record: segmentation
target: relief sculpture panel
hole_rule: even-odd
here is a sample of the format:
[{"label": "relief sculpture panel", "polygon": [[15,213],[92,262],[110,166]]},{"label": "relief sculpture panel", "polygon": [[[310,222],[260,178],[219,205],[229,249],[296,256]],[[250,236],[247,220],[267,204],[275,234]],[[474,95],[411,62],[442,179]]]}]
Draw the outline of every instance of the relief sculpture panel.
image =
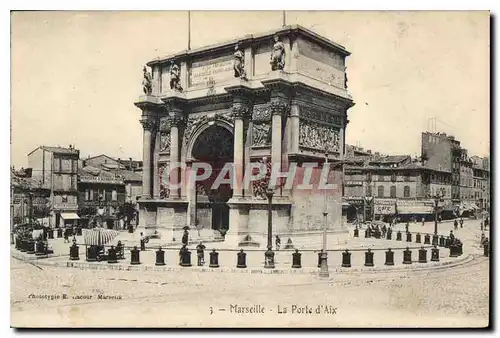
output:
[{"label": "relief sculpture panel", "polygon": [[339,129],[333,127],[310,122],[304,120],[300,122],[299,133],[299,143],[301,147],[322,150],[328,149],[328,151],[333,152],[338,152],[340,149],[339,133]]}]

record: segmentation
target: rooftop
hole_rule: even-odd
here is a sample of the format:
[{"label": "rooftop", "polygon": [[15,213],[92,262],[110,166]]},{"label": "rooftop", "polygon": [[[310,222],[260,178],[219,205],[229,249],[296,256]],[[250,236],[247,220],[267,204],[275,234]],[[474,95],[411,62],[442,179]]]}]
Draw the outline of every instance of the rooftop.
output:
[{"label": "rooftop", "polygon": [[40,146],[29,153],[28,155],[32,153],[38,149],[42,149],[46,151],[58,154],[74,154],[79,155],[79,150],[74,148],[71,144],[70,147],[50,146]]},{"label": "rooftop", "polygon": [[275,30],[269,31],[263,33],[251,34],[235,39],[214,44],[190,50],[186,50],[173,54],[162,57],[158,57],[147,63],[148,67],[159,63],[164,63],[174,59],[203,55],[208,52],[212,52],[215,50],[222,50],[228,48],[233,49],[235,44],[238,43],[243,44],[250,43],[272,38],[273,35],[298,34],[306,37],[323,46],[341,53],[345,56],[351,55],[345,48],[345,47],[304,27],[299,25],[288,25]]}]

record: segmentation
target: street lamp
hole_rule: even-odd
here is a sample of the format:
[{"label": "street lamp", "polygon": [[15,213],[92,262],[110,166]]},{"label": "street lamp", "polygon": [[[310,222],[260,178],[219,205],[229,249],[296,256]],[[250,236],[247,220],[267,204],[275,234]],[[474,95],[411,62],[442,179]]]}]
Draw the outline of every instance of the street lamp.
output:
[{"label": "street lamp", "polygon": [[97,213],[100,217],[100,227],[103,227],[103,222],[104,208],[102,208],[102,204],[103,196],[101,193],[99,196],[99,201],[98,206]]},{"label": "street lamp", "polygon": [[[321,254],[321,262],[319,276],[322,277],[328,278],[329,274],[327,260],[327,217],[328,213],[327,206],[327,191],[325,188],[324,194],[323,217],[324,224],[323,225],[323,248]],[[325,158],[324,167],[328,167],[329,163],[328,162],[328,155],[329,153],[327,145],[325,148]],[[329,169],[326,174],[328,178]]]},{"label": "street lamp", "polygon": [[444,201],[443,196],[444,198],[444,194],[439,191],[433,196],[432,197],[434,201],[434,217],[435,215],[434,224],[434,233],[432,243],[433,241],[433,245],[437,245],[438,243],[438,208],[439,202],[443,202]]},{"label": "street lamp", "polygon": [[265,253],[265,268],[273,268],[275,267],[274,260],[274,254],[272,250],[272,199],[274,194],[274,190],[272,188],[268,187],[266,190],[266,195],[268,199],[268,228],[267,245],[267,249],[268,249]]}]

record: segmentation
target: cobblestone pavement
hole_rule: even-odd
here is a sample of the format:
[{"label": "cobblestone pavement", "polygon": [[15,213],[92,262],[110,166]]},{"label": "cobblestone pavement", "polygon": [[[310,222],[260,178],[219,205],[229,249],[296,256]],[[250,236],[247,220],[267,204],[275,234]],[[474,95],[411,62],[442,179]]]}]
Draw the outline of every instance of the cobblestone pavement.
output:
[{"label": "cobblestone pavement", "polygon": [[[191,270],[173,274],[146,271],[138,273],[107,270],[84,270],[43,267],[11,259],[11,325],[16,326],[30,325],[51,327],[58,326],[101,326],[124,327],[159,326],[163,327],[264,326],[299,327],[316,326],[339,327],[363,327],[367,326],[390,327],[429,327],[440,326],[480,327],[488,325],[489,277],[489,258],[477,256],[471,262],[457,267],[432,271],[417,271],[332,274],[327,281],[311,275],[282,275],[201,273]],[[264,313],[236,313],[237,308],[230,306],[252,307],[255,311],[264,309]],[[42,296],[60,296],[61,300],[33,299],[31,295]],[[117,296],[122,299],[98,299],[99,295],[105,296]],[[299,309],[307,306],[306,313],[298,313]],[[318,306],[322,306],[320,315],[315,312]],[[69,299],[61,299],[65,293]],[[84,299],[73,299],[80,296]]]}]

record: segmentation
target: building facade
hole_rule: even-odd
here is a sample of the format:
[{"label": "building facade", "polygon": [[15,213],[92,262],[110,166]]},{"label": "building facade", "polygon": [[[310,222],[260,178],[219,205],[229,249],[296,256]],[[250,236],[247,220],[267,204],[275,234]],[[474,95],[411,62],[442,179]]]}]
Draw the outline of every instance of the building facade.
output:
[{"label": "building facade", "polygon": [[[142,110],[143,142],[143,195],[140,201],[140,225],[148,231],[159,231],[165,239],[179,238],[184,226],[211,231],[227,228],[226,241],[240,244],[249,236],[260,245],[264,245],[267,231],[267,204],[263,180],[246,187],[240,183],[244,170],[251,162],[271,163],[283,172],[293,163],[298,163],[297,172],[304,174],[303,162],[324,162],[326,146],[330,163],[340,162],[343,157],[347,110],[354,104],[347,90],[345,59],[349,54],[343,47],[299,26],[288,26],[269,33],[249,36],[226,43],[189,51],[151,61],[152,76],[145,71],[144,94],[135,105]],[[288,189],[281,186],[274,190],[273,205],[273,222],[276,233],[290,236],[318,231],[322,228],[323,218],[321,207],[324,195],[317,192],[303,194],[294,187]],[[212,190],[208,180],[191,188],[186,179],[193,165],[200,162],[209,163],[216,173],[221,171],[227,163],[232,163],[235,169],[233,190],[224,185]],[[341,189],[333,190],[327,195],[330,231],[341,231]],[[180,163],[183,170],[169,170],[170,163]],[[340,169],[337,165],[335,182],[341,187]],[[180,182],[180,187],[170,188]]]},{"label": "building facade", "polygon": [[45,146],[40,146],[28,154],[28,162],[29,166],[32,170],[32,178],[41,183],[41,187],[50,189],[50,199],[51,209],[49,225],[52,227],[59,227],[76,224],[79,218],[77,215],[78,206],[77,195],[78,197],[77,187],[78,167],[79,151],[70,145],[69,148]]},{"label": "building facade", "polygon": [[444,198],[443,205],[451,203],[451,172],[438,170],[424,166],[419,162],[412,159],[409,155],[397,156],[381,156],[377,155],[369,159],[345,159],[349,164],[345,167],[344,200],[349,204],[348,221],[359,220],[370,220],[374,217],[378,219],[387,219],[394,216],[410,218],[414,216],[419,219],[423,217],[430,218],[433,211],[431,197],[439,192]]},{"label": "building facade", "polygon": [[125,203],[125,184],[122,178],[111,172],[96,167],[86,166],[79,170],[78,193],[79,214],[82,226],[91,226],[99,224],[108,229],[117,229],[120,227],[119,220],[121,217],[121,209]]}]

